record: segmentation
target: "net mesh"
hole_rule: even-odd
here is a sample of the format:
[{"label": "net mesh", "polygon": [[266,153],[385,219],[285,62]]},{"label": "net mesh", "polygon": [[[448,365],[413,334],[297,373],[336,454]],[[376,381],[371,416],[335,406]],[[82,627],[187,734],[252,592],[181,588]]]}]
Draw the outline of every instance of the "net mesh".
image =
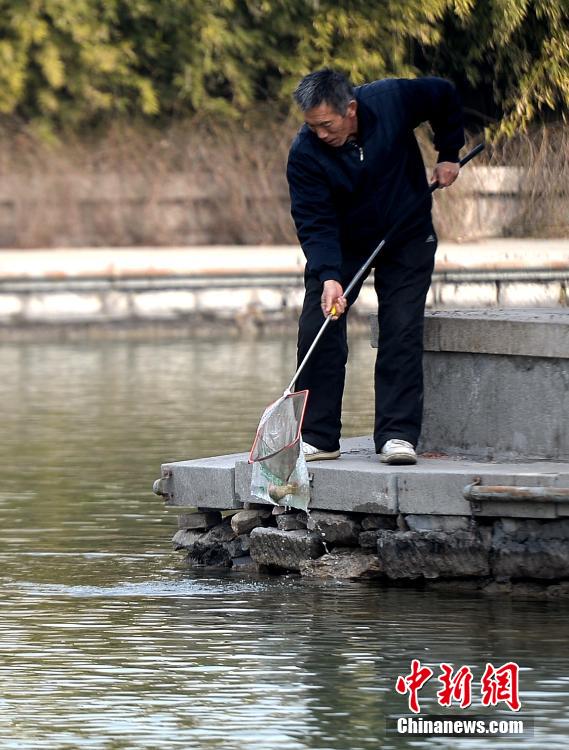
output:
[{"label": "net mesh", "polygon": [[284,505],[306,510],[310,499],[308,470],[302,449],[301,429],[308,391],[301,391],[285,395],[265,409],[260,421],[248,461],[253,464],[251,495],[276,505]]}]

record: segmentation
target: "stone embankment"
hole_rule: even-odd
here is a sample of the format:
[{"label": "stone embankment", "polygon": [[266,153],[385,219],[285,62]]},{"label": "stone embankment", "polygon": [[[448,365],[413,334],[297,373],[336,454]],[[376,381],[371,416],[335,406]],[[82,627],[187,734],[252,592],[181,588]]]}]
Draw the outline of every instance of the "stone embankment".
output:
[{"label": "stone embankment", "polygon": [[179,519],[182,527],[173,538],[174,548],[186,551],[188,562],[193,565],[233,568],[241,572],[265,573],[292,572],[310,578],[359,580],[378,579],[386,582],[443,583],[493,593],[497,591],[541,595],[550,597],[569,596],[569,519],[542,520],[513,518],[477,519],[465,516],[391,515],[314,511],[308,514],[292,509],[262,506],[234,512],[223,517],[220,512],[193,513]]},{"label": "stone embankment", "polygon": [[[425,417],[417,466],[391,466],[379,463],[371,437],[342,439],[340,459],[333,461],[315,461],[310,464],[310,514],[258,503],[251,493],[251,467],[245,453],[165,464],[154,488],[170,511],[181,513],[174,546],[186,550],[191,564],[229,566],[240,570],[293,572],[305,576],[340,579],[373,579],[406,585],[410,582],[458,586],[490,592],[569,596],[569,428],[566,417],[569,410],[569,313],[558,310],[461,310],[429,313],[425,321]],[[371,343],[378,341],[374,318]]]},{"label": "stone embankment", "polygon": [[[303,296],[304,258],[299,246],[267,247],[260,246],[236,247],[209,246],[170,248],[108,248],[72,250],[0,250],[0,340],[49,335],[76,337],[125,334],[204,335],[222,327],[224,334],[257,333],[265,329],[294,328]],[[566,308],[569,279],[569,240],[494,239],[472,243],[457,244],[441,243],[438,250],[435,272],[427,301],[428,308],[525,306]],[[377,301],[371,277],[366,282],[351,316],[351,321],[376,309]]]}]

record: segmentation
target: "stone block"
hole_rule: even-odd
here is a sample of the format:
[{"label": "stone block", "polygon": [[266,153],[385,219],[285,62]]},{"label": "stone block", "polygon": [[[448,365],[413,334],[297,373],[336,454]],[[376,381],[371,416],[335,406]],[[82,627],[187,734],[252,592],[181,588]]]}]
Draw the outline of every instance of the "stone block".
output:
[{"label": "stone block", "polygon": [[492,573],[498,577],[550,579],[569,577],[569,519],[564,519],[540,521],[528,519],[504,518],[494,524],[492,536]]},{"label": "stone block", "polygon": [[424,359],[425,381],[425,399],[424,426],[418,450],[439,451],[476,455],[493,459],[524,458],[545,458],[565,461],[569,459],[569,426],[564,416],[569,409],[569,390],[566,384],[567,358],[501,355],[497,354],[486,356],[478,353],[444,352],[426,352]]},{"label": "stone block", "polygon": [[558,520],[546,521],[541,524],[536,536],[545,539],[558,539],[569,540],[569,519],[556,519]]},{"label": "stone block", "polygon": [[183,515],[183,528],[196,530],[206,530],[211,528],[216,525],[221,523],[222,519],[221,513],[218,511],[214,511],[210,512],[198,512]]},{"label": "stone block", "polygon": [[476,533],[460,531],[449,533],[433,531],[423,532],[410,531],[406,532],[382,531],[378,533],[377,549],[380,562],[386,575],[393,579],[412,579],[423,578],[484,576],[489,574],[489,550]]},{"label": "stone block", "polygon": [[522,542],[505,537],[500,541],[498,546],[492,548],[491,563],[492,574],[498,578],[502,577],[544,579],[561,579],[569,577],[569,545],[566,540],[556,539],[540,539],[532,538]]},{"label": "stone block", "polygon": [[116,290],[108,290],[102,297],[103,311],[105,315],[115,319],[122,319],[130,317],[132,312],[131,300],[131,296],[128,292],[124,292]]},{"label": "stone block", "polygon": [[250,548],[250,537],[246,534],[241,534],[232,540],[224,543],[224,545],[232,559],[241,557],[247,554]]},{"label": "stone block", "polygon": [[511,356],[569,358],[569,318],[565,309],[546,310],[524,309],[502,309],[494,307],[490,309],[458,310],[444,310],[427,313],[425,319],[425,336],[424,351],[506,355]]},{"label": "stone block", "polygon": [[372,530],[367,530],[360,533],[358,539],[359,546],[364,549],[377,549],[377,543],[380,532],[385,530],[377,529],[370,529]]},{"label": "stone block", "polygon": [[[309,469],[312,476],[310,510],[349,511],[363,513],[396,514],[397,492],[397,473],[394,468],[380,465],[370,440],[349,439],[342,442],[343,454],[337,461],[311,462]],[[246,461],[242,460],[235,463],[235,496],[243,502],[250,502],[251,467]]]},{"label": "stone block", "polygon": [[320,533],[327,544],[332,544],[346,546],[354,546],[358,544],[358,537],[361,530],[360,523],[352,517],[344,513],[337,513],[321,511],[312,511],[308,517],[307,528],[312,531],[316,531]]},{"label": "stone block", "polygon": [[29,320],[66,320],[90,318],[95,317],[102,312],[102,302],[99,294],[62,292],[60,293],[37,293],[30,295],[23,315]]},{"label": "stone block", "polygon": [[256,527],[266,525],[269,521],[271,517],[271,508],[264,508],[262,509],[242,510],[233,515],[231,519],[231,526],[236,535],[248,534]]},{"label": "stone block", "polygon": [[365,515],[361,520],[361,525],[362,531],[385,529],[383,530],[395,530],[397,526],[396,518],[393,516],[372,514],[374,515]]},{"label": "stone block", "polygon": [[[375,453],[357,453],[352,456],[341,456],[339,460],[332,462],[314,462],[310,464],[310,471],[313,475],[310,510],[320,509],[328,511],[347,511],[370,514],[395,514],[397,510],[397,471],[398,467],[384,467],[382,471],[378,470],[379,462]],[[334,464],[327,468],[326,464]]]},{"label": "stone block", "polygon": [[548,283],[542,282],[525,283],[511,282],[504,282],[500,284],[499,304],[504,306],[523,307],[542,307],[549,308],[554,307],[560,303],[561,295],[561,284],[557,281]]},{"label": "stone block", "polygon": [[303,576],[330,579],[367,579],[381,577],[382,571],[378,556],[374,554],[370,554],[357,550],[339,548],[314,560],[305,560],[300,563],[300,571]]},{"label": "stone block", "polygon": [[281,289],[263,288],[257,288],[250,304],[260,311],[282,311],[283,307],[283,292]]},{"label": "stone block", "polygon": [[225,544],[217,544],[205,545],[197,541],[188,552],[188,562],[195,565],[199,565],[207,567],[231,567],[231,555]]},{"label": "stone block", "polygon": [[232,517],[227,517],[219,524],[203,534],[199,541],[203,544],[214,544],[232,541],[237,535],[232,527],[231,520],[232,522]]},{"label": "stone block", "polygon": [[426,515],[422,514],[418,515],[411,514],[404,517],[409,529],[413,531],[437,531],[452,532],[461,530],[466,531],[470,528],[471,522],[471,518],[466,516],[432,515]]},{"label": "stone block", "polygon": [[[569,391],[566,385],[567,362],[569,358],[569,317],[564,309],[493,309],[434,311],[426,314],[424,339],[425,405],[423,429],[419,450],[461,453],[501,459],[529,457],[567,460],[569,456],[569,428],[564,416],[569,409]],[[539,288],[539,304],[558,305],[558,287],[541,284]],[[527,296],[531,289],[512,285],[522,293],[517,302]],[[378,333],[372,320],[372,341]]]},{"label": "stone block", "polygon": [[175,550],[189,549],[199,540],[202,535],[202,532],[188,531],[184,529],[181,529],[173,535],[172,542]]},{"label": "stone block", "polygon": [[[463,497],[464,486],[469,483],[468,476],[463,465],[458,467],[453,461],[434,460],[419,461],[416,467],[410,467],[410,471],[401,472],[398,482],[398,489],[399,511],[404,514],[420,515],[431,514],[469,516],[471,512],[470,505]],[[480,465],[474,469],[480,473]]]},{"label": "stone block", "polygon": [[232,289],[209,289],[201,290],[195,293],[196,303],[196,309],[203,311],[212,311],[217,314],[221,311],[232,311],[241,310],[255,303],[254,294],[254,290],[243,288],[236,288]]},{"label": "stone block", "polygon": [[277,528],[283,531],[288,531],[306,529],[307,527],[307,520],[305,514],[297,513],[284,513],[286,514],[281,514],[276,517]]},{"label": "stone block", "polygon": [[17,295],[3,294],[0,297],[0,319],[8,319],[21,314],[24,306],[22,298]]},{"label": "stone block", "polygon": [[556,519],[557,511],[555,503],[533,502],[529,501],[527,502],[487,501],[482,501],[479,503],[472,503],[472,511],[474,516],[499,518],[502,517],[532,518],[539,519]]},{"label": "stone block", "polygon": [[234,558],[232,561],[232,568],[235,572],[244,573],[259,573],[259,567],[257,563],[253,560],[249,554],[247,554],[240,557]]},{"label": "stone block", "polygon": [[152,291],[141,294],[133,295],[133,313],[138,316],[152,318],[174,316],[187,313],[192,312],[196,309],[196,295],[194,291],[190,290],[171,290],[167,291]]},{"label": "stone block", "polygon": [[167,502],[168,507],[180,507],[203,508],[225,510],[242,507],[235,495],[235,461],[245,458],[246,454],[230,454],[230,455],[196,459],[163,464],[162,469],[161,490],[168,493]]},{"label": "stone block", "polygon": [[495,281],[489,281],[485,283],[457,283],[455,284],[436,282],[436,291],[439,304],[448,307],[472,307],[476,306],[481,307],[487,307],[496,306],[498,299],[498,289]]},{"label": "stone block", "polygon": [[173,542],[175,549],[186,549],[188,553],[188,560],[194,564],[215,567],[226,567],[230,565],[231,558],[241,556],[247,552],[250,540],[245,535],[237,538],[230,524],[230,518],[226,518],[218,525],[206,531],[182,529],[174,535]]},{"label": "stone block", "polygon": [[[243,456],[243,460],[237,461],[235,464],[235,496],[240,502],[246,504],[251,503],[260,504],[259,498],[252,495],[251,492],[252,465],[248,463],[248,456]],[[264,504],[271,508],[276,507],[269,503]]]},{"label": "stone block", "polygon": [[251,532],[250,541],[250,553],[253,560],[259,564],[288,570],[299,571],[301,562],[308,559],[315,559],[324,553],[324,547],[321,539],[318,534],[304,530],[284,531],[268,527],[257,527]]},{"label": "stone block", "polygon": [[493,546],[498,547],[504,538],[510,538],[518,542],[522,542],[536,535],[541,526],[540,522],[534,519],[514,518],[502,518],[493,524],[492,542]]}]

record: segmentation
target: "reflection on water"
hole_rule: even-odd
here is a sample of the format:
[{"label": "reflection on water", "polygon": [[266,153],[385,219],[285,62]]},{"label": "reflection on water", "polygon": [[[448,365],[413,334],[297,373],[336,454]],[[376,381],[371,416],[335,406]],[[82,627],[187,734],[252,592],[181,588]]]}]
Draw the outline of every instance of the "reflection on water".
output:
[{"label": "reflection on water", "polygon": [[[514,601],[383,588],[375,584],[317,584],[297,578],[241,578],[230,572],[187,571],[168,543],[176,525],[149,490],[162,462],[248,449],[263,406],[281,394],[294,368],[294,344],[290,339],[244,342],[218,340],[186,342],[3,346],[0,364],[0,392],[2,399],[0,518],[4,541],[0,552],[0,748],[215,748],[231,750],[400,748],[566,747],[569,730],[568,605],[558,602]],[[521,663],[522,715],[536,719],[536,737],[522,740],[405,740],[385,736],[384,716],[405,714],[405,700],[393,691],[396,675],[407,673],[413,656],[435,669],[441,661],[469,665],[478,681],[487,661],[499,665],[511,659]],[[354,341],[345,410],[345,435],[370,432],[372,351],[364,339]],[[429,684],[421,693],[423,711],[437,714],[436,687]],[[495,718],[508,712],[481,708],[476,697],[472,710]]]}]

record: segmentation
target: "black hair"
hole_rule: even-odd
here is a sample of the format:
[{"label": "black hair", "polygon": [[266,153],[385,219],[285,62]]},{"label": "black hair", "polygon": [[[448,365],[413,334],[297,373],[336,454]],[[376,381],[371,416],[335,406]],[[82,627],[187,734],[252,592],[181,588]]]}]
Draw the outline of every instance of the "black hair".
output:
[{"label": "black hair", "polygon": [[340,72],[325,68],[306,75],[299,83],[293,95],[295,100],[303,112],[307,111],[324,103],[328,104],[340,115],[345,115],[349,102],[354,99],[354,90],[348,78]]}]

